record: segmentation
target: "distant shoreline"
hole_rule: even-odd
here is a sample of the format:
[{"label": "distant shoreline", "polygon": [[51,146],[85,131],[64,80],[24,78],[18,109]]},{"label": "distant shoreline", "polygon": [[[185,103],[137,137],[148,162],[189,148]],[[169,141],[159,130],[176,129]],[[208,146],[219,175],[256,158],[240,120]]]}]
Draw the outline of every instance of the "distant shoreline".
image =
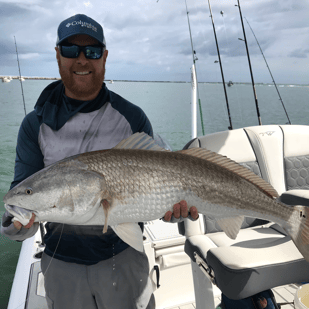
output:
[{"label": "distant shoreline", "polygon": [[[59,80],[62,78],[50,77],[35,77],[21,76],[22,79],[27,80],[25,79],[34,80]],[[4,76],[0,76],[0,79],[8,78],[13,79],[18,79],[19,81],[20,77],[19,76],[3,75]]]},{"label": "distant shoreline", "polygon": [[[191,83],[191,81],[152,81],[132,80],[105,80],[104,82],[108,83],[121,82],[143,82],[148,83],[146,82],[157,83]],[[61,80],[61,78],[59,77],[49,77],[21,76],[22,80]],[[19,76],[1,75],[0,76],[0,80],[7,79],[13,80],[15,79],[19,80],[20,78]],[[291,85],[300,86],[309,86],[308,84],[301,84],[283,83],[279,83],[276,85],[282,85],[287,86]],[[199,82],[199,84],[222,84],[222,82]],[[249,82],[233,82],[234,86],[236,84],[252,84]],[[272,83],[255,83],[255,85],[275,85]]]}]

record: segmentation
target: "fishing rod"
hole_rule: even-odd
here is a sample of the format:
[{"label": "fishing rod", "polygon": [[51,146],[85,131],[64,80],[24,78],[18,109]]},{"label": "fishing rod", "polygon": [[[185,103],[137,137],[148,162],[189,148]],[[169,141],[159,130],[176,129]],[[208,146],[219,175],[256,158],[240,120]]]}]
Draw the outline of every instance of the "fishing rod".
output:
[{"label": "fishing rod", "polygon": [[23,100],[24,109],[25,115],[26,117],[26,109],[24,95],[22,83],[21,76],[21,74],[19,60],[16,41],[15,35],[14,37],[15,45],[16,49],[17,59],[19,71],[19,79],[20,81],[22,94]]},{"label": "fishing rod", "polygon": [[290,120],[287,112],[282,99],[277,86],[275,82],[274,78],[271,72],[270,68],[268,64],[265,56],[260,45],[256,36],[246,17],[244,17],[250,28],[253,34],[258,45],[265,62],[271,76],[273,82],[277,91],[279,98],[279,99],[281,102],[286,115],[288,120],[288,123],[291,124],[291,122]]},{"label": "fishing rod", "polygon": [[257,97],[256,93],[254,80],[252,70],[250,58],[249,51],[248,47],[247,42],[244,25],[243,22],[242,14],[239,0],[237,0],[239,4],[234,6],[238,6],[239,10],[242,27],[243,31],[244,39],[238,39],[245,42],[246,49],[249,66],[251,77],[253,90],[255,102],[257,114],[259,125],[262,125],[259,109]]},{"label": "fishing rod", "polygon": [[[198,60],[198,58],[196,56],[196,51],[194,50],[192,36],[190,22],[189,17],[189,13],[186,0],[185,1],[187,17],[188,24],[190,37],[192,53],[193,63],[194,69],[192,70],[192,74],[195,74],[195,79],[197,79],[196,76],[196,60]],[[198,82],[196,82],[196,88],[199,105],[201,122],[202,130],[203,135],[205,135],[204,125],[203,120],[202,110],[201,103],[200,99],[198,86]],[[193,105],[193,102],[192,103]]]},{"label": "fishing rod", "polygon": [[[25,116],[27,115],[26,110],[24,95],[22,82],[20,66],[19,61],[17,46],[16,41],[15,35],[14,38],[16,50],[17,59],[19,71],[19,78],[21,86],[22,95],[23,99],[23,104],[24,108]],[[39,224],[40,228],[41,238],[42,239],[41,246],[43,246],[45,245],[44,240],[44,229],[43,224],[41,221]]]},{"label": "fishing rod", "polygon": [[187,18],[189,31],[190,35],[191,45],[192,52],[193,62],[195,65],[195,61],[199,59],[196,57],[196,53],[193,46],[193,43],[191,30],[189,17],[189,13],[186,0],[185,1],[186,8]]},{"label": "fishing rod", "polygon": [[[24,108],[25,116],[27,115],[26,110],[24,95],[22,81],[20,67],[18,53],[16,41],[15,35],[14,37],[15,45],[16,49],[17,59],[19,71],[19,78],[21,86],[22,95],[23,99],[23,104]],[[44,229],[43,224],[41,221],[39,224],[40,228],[41,238],[42,240],[41,245],[43,246],[45,245],[44,240]]]},{"label": "fishing rod", "polygon": [[228,114],[230,126],[228,128],[229,130],[233,130],[231,117],[230,115],[230,111],[226,87],[224,76],[221,59],[219,47],[218,43],[217,38],[212,12],[211,6],[210,4],[210,0],[208,0],[209,7],[211,20],[212,20],[212,23],[214,34],[216,45],[217,51],[220,67],[222,79],[224,91],[226,102]]}]

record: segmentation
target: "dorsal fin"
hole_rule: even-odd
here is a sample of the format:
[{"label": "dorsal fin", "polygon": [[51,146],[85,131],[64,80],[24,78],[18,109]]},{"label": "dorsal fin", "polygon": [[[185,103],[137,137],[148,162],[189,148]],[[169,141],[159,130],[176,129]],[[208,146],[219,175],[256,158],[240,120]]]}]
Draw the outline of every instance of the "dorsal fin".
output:
[{"label": "dorsal fin", "polygon": [[252,171],[236,162],[226,157],[214,152],[201,148],[190,148],[192,149],[181,150],[176,152],[188,155],[207,160],[231,171],[247,180],[264,192],[266,194],[272,198],[276,198],[279,196],[276,190],[267,182],[263,179],[252,172]]},{"label": "dorsal fin", "polygon": [[152,137],[143,132],[139,133],[136,133],[132,135],[128,138],[123,140],[118,144],[113,148],[115,149],[141,149],[145,150],[162,151],[169,151],[157,145]]}]

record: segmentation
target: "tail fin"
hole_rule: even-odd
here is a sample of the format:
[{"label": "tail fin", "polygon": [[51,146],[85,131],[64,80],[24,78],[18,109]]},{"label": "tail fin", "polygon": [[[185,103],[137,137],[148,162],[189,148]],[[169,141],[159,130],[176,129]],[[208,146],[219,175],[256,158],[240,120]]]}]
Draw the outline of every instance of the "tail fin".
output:
[{"label": "tail fin", "polygon": [[288,233],[291,237],[296,246],[305,259],[309,262],[309,208],[305,206],[294,206],[292,215],[289,220],[289,227],[285,228]]}]

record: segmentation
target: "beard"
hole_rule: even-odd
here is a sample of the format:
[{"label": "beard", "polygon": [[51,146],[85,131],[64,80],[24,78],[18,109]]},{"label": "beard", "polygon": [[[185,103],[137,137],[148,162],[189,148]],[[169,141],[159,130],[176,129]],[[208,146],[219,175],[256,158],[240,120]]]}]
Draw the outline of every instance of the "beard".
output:
[{"label": "beard", "polygon": [[[62,66],[60,61],[58,63],[60,76],[65,87],[74,97],[72,98],[79,100],[88,100],[87,97],[92,97],[96,93],[98,94],[102,87],[103,82],[105,77],[105,64],[103,69],[98,72],[87,68],[81,68],[85,71],[91,71],[91,79],[87,80],[87,82],[76,82],[76,78],[80,78],[75,75],[73,70],[68,70]],[[78,71],[82,69],[75,70]]]}]

